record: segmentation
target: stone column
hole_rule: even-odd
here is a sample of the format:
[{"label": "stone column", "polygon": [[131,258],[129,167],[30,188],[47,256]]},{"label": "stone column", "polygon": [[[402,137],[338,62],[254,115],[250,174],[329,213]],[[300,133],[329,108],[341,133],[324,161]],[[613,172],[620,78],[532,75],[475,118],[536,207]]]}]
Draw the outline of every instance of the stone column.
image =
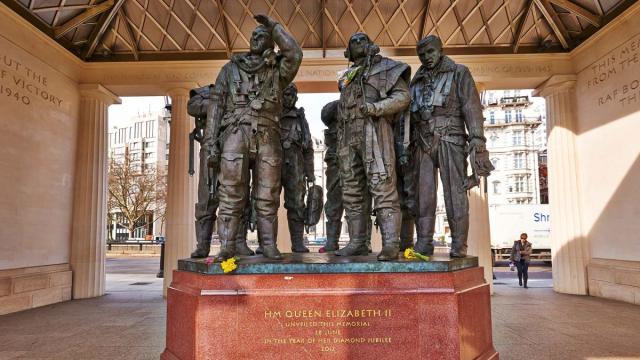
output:
[{"label": "stone column", "polygon": [[375,222],[375,218],[372,217],[371,220],[372,227],[371,230],[371,243],[372,253],[373,255],[377,255],[382,249],[382,236],[379,228],[376,228],[374,224],[373,223]]},{"label": "stone column", "polygon": [[[173,270],[177,269],[178,259],[189,258],[196,245],[195,232],[195,219],[194,208],[197,198],[197,176],[188,176],[189,134],[194,126],[194,120],[187,114],[187,104],[189,97],[189,86],[174,88],[168,91],[172,105],[171,112],[170,135],[167,188],[166,235],[164,266],[164,293],[166,297],[166,288],[171,284]],[[197,157],[194,164],[198,164]]]},{"label": "stone column", "polygon": [[553,280],[554,290],[563,293],[584,295],[588,294],[588,285],[586,273],[586,267],[589,260],[589,246],[586,238],[583,233],[581,213],[580,194],[580,186],[575,142],[577,129],[575,118],[576,114],[575,75],[554,75],[535,90],[534,95],[545,97],[547,113],[549,190],[549,199],[552,222],[551,236],[552,244]]},{"label": "stone column", "polygon": [[485,190],[488,184],[485,179],[481,179],[480,187],[473,188],[469,193],[469,219],[468,254],[478,256],[479,263],[484,269],[484,274],[486,282],[490,284],[491,292],[493,295],[493,266],[491,248],[491,242],[488,201],[488,194]]},{"label": "stone column", "polygon": [[121,99],[99,84],[84,84],[79,86],[80,96],[80,107],[77,136],[76,165],[74,184],[74,200],[70,263],[73,273],[73,298],[77,299],[94,297],[104,295],[105,289],[105,266],[107,202],[107,172],[108,106],[112,104],[119,104]]},{"label": "stone column", "polygon": [[[493,294],[493,266],[491,248],[490,223],[489,218],[488,195],[486,191],[488,183],[485,179],[481,179],[481,183],[479,187],[473,188],[469,193],[469,219],[468,254],[478,256],[479,263],[484,269],[484,274],[486,282],[490,284],[491,293]],[[481,94],[485,89],[485,85],[477,82],[476,87]]]},{"label": "stone column", "polygon": [[[280,195],[280,206],[277,213],[278,221],[278,226],[277,247],[281,253],[292,253],[291,247],[292,247],[291,235],[289,231],[288,223],[287,218],[287,211],[284,207],[284,188],[282,188]],[[305,232],[303,235],[304,236],[308,235]]]}]

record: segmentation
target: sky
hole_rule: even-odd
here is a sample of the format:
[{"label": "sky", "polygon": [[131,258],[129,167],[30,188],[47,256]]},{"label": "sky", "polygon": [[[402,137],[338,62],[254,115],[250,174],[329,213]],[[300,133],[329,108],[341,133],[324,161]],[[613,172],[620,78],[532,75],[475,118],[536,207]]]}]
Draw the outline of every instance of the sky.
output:
[{"label": "sky", "polygon": [[[121,126],[131,118],[143,113],[159,111],[165,106],[165,97],[122,97],[122,104],[118,105],[113,105],[109,107],[109,128]],[[325,104],[339,98],[339,93],[312,93],[298,94],[297,107],[304,107],[307,120],[309,124],[312,136],[323,140],[323,131],[325,127],[320,118],[321,109]]]},{"label": "sky", "polygon": [[120,127],[131,118],[143,113],[160,111],[165,105],[165,98],[160,96],[156,96],[154,97],[121,97],[122,104],[118,105],[111,105],[108,109],[109,128],[116,127]]}]

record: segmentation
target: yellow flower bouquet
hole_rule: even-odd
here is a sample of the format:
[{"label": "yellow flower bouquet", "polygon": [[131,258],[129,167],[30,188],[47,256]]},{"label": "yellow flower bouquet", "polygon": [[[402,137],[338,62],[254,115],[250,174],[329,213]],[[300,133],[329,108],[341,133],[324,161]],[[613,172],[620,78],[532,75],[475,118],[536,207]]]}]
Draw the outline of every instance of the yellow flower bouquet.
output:
[{"label": "yellow flower bouquet", "polygon": [[237,257],[233,257],[221,262],[220,265],[224,273],[229,273],[233,271],[238,267],[237,263],[238,259]]},{"label": "yellow flower bouquet", "polygon": [[[239,260],[237,257],[233,257],[223,261],[219,264],[224,273],[228,273],[232,272],[238,267],[237,262]],[[205,260],[206,265],[211,265],[216,261],[214,257],[210,257]]]},{"label": "yellow flower bouquet", "polygon": [[425,261],[429,261],[429,256],[424,255],[417,252],[412,248],[407,248],[404,252],[404,258],[408,260],[414,260],[419,259]]}]

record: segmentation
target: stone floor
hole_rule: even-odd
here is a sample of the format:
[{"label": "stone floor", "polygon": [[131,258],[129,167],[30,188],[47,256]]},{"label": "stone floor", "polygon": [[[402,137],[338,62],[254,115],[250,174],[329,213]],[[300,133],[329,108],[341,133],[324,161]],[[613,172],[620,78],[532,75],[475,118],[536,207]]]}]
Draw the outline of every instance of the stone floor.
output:
[{"label": "stone floor", "polygon": [[[107,295],[96,299],[78,300],[0,317],[0,360],[13,359],[157,359],[164,348],[165,304],[161,296],[162,280],[155,278],[159,258],[109,258],[107,262]],[[515,275],[506,268],[496,268],[495,294],[492,299],[493,315],[494,343],[502,359],[582,359],[587,360],[640,359],[640,307],[624,303],[588,297],[555,294],[551,289],[550,267],[537,267],[532,269],[529,289],[519,288]]]}]

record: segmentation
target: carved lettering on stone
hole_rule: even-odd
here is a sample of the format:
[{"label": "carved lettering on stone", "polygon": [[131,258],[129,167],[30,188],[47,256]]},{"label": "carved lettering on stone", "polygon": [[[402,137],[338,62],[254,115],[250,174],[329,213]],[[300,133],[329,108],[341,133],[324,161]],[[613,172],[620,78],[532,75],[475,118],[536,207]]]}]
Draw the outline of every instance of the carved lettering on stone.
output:
[{"label": "carved lettering on stone", "polygon": [[582,93],[595,95],[595,105],[606,109],[621,108],[640,104],[640,33],[630,39],[596,61],[578,74],[578,90]]},{"label": "carved lettering on stone", "polygon": [[41,72],[36,69],[31,68],[19,60],[8,55],[0,54],[0,96],[15,100],[17,102],[27,106],[31,105],[34,100],[39,100],[57,107],[62,107],[63,99],[53,93],[49,87],[49,82],[47,77]]}]

